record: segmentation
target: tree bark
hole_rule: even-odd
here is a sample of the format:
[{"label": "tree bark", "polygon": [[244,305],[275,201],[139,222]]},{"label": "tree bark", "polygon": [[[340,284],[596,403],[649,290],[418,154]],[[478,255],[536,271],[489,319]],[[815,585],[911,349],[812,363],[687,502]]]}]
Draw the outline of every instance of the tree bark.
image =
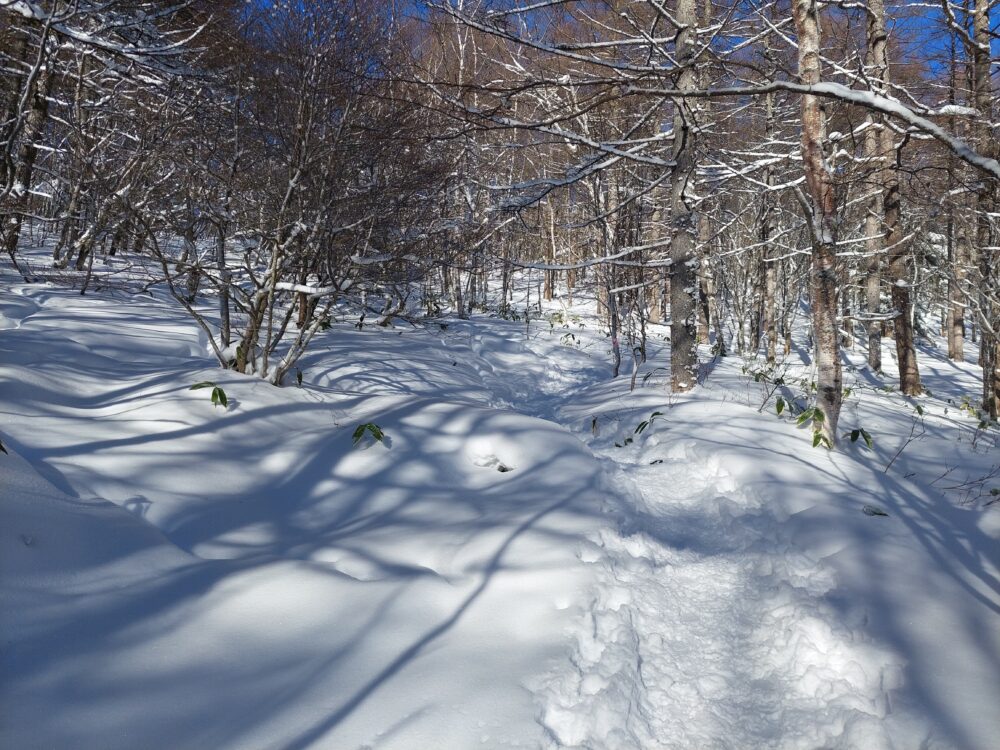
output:
[{"label": "tree bark", "polygon": [[[776,307],[778,262],[772,240],[777,233],[777,216],[771,190],[766,190],[763,197],[762,215],[760,223],[760,237],[763,248],[764,280],[764,302],[763,306],[764,330],[767,340],[766,361],[772,365],[776,360],[777,344]],[[774,94],[770,93],[765,96],[766,140],[771,143],[775,135],[774,110]],[[764,181],[769,187],[774,185],[774,167],[769,163],[765,172]]]},{"label": "tree bark", "polygon": [[[908,249],[908,241],[904,239],[900,217],[900,193],[898,175],[898,163],[893,159],[893,166],[887,168],[883,204],[887,234],[888,252],[887,270],[895,316],[893,323],[901,390],[906,395],[913,396],[921,394],[923,390],[920,379],[914,340],[913,307],[911,292],[911,254]],[[892,131],[887,128],[883,131],[883,150],[887,158],[891,158],[893,143]]]},{"label": "tree bark", "polygon": [[[977,194],[976,240],[980,278],[980,297],[979,301],[981,325],[980,358],[983,375],[983,407],[992,420],[1000,414],[1000,332],[1000,317],[995,299],[1000,278],[996,270],[991,238],[990,214],[996,203],[997,186],[995,180],[985,177],[983,185]],[[991,59],[990,48],[992,36],[990,27],[989,0],[975,0],[973,19],[973,75],[975,102],[979,114],[977,118],[979,151],[991,157],[996,155],[997,149],[991,126],[993,110],[991,79]]]},{"label": "tree bark", "polygon": [[[11,93],[0,122],[0,191],[5,191],[10,188],[9,179],[13,176],[15,169],[12,157],[13,153],[13,145],[11,141],[14,136],[18,112],[19,98],[16,94],[23,83],[25,76],[15,72],[10,81],[11,87]],[[24,64],[28,49],[27,40],[27,35],[22,33],[15,36],[12,47],[9,52],[9,60],[13,63]]]},{"label": "tree bark", "polygon": [[40,70],[31,93],[29,107],[14,168],[14,188],[11,194],[10,208],[7,213],[7,217],[4,240],[4,248],[14,263],[20,237],[24,212],[28,205],[35,162],[39,152],[37,145],[48,117],[48,101],[53,79],[51,65],[46,63]]},{"label": "tree bark", "polygon": [[[671,327],[671,386],[673,393],[691,390],[697,383],[697,281],[695,247],[696,218],[688,201],[688,187],[695,174],[696,131],[693,120],[693,114],[686,100],[675,100],[673,131],[674,143],[673,154],[676,165],[671,178],[671,220],[673,231],[671,242],[670,293]],[[676,44],[677,63],[682,68],[678,81],[678,88],[683,91],[695,90],[698,85],[697,74],[694,65],[698,16],[695,0],[679,0],[677,4],[677,22],[681,25]]]},{"label": "tree bark", "polygon": [[216,241],[216,262],[219,275],[219,285],[220,339],[223,347],[228,347],[231,342],[230,289],[231,277],[226,260],[226,230],[220,225]]},{"label": "tree bark", "polygon": [[[823,146],[826,136],[825,118],[818,97],[807,94],[800,99],[802,125],[801,150],[809,195],[805,202],[808,208],[812,244],[810,280],[811,310],[817,371],[817,406],[823,415],[820,431],[833,447],[836,443],[837,427],[842,401],[842,369],[840,359],[837,313],[838,287],[835,240],[837,209],[831,174],[824,159]],[[792,9],[798,40],[798,70],[801,84],[812,85],[821,82],[820,24],[817,0],[793,0]]]},{"label": "tree bark", "polygon": [[[922,393],[914,342],[912,297],[910,288],[911,280],[911,255],[908,241],[904,239],[901,218],[898,152],[895,144],[893,132],[883,121],[879,136],[880,165],[876,173],[882,190],[882,216],[884,223],[884,233],[878,232],[879,240],[887,254],[886,270],[895,314],[893,325],[901,390],[904,394],[912,396]],[[877,93],[887,94],[889,77],[886,13],[883,0],[868,0],[868,51],[871,76]],[[869,346],[871,347],[871,329],[869,329]]]},{"label": "tree bark", "polygon": [[[881,340],[882,322],[876,318],[881,310],[880,294],[881,290],[881,267],[885,244],[882,222],[883,211],[881,190],[875,189],[867,210],[865,222],[866,250],[869,254],[865,284],[865,310],[869,318],[866,322],[866,328],[868,343],[868,366],[877,373],[882,371]],[[865,134],[864,147],[866,157],[873,165],[880,157],[880,139],[877,129],[881,118],[873,117],[872,122]]]},{"label": "tree bark", "polygon": [[[948,355],[951,360],[964,361],[965,322],[965,304],[964,291],[966,268],[968,260],[968,243],[964,230],[962,215],[952,202],[948,210],[948,231],[947,235],[949,272],[948,277],[948,304],[947,327]],[[953,105],[957,104],[957,50],[954,34],[950,41],[949,74],[949,104]],[[948,161],[948,185],[955,185],[956,161],[953,155],[949,154]],[[951,133],[956,131],[956,118],[952,117],[949,121]]]}]

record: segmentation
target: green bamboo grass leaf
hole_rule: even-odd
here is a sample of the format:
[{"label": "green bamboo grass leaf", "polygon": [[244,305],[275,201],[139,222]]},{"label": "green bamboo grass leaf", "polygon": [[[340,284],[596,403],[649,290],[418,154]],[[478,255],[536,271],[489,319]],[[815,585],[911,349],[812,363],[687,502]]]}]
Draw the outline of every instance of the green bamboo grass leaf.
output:
[{"label": "green bamboo grass leaf", "polygon": [[369,422],[360,424],[357,426],[352,434],[353,444],[356,448],[362,441],[367,433],[377,442],[384,443],[385,433],[376,423]]},{"label": "green bamboo grass leaf", "polygon": [[228,408],[228,397],[224,390],[220,386],[215,386],[212,391],[211,398],[213,405],[217,406],[221,406],[224,408]]}]

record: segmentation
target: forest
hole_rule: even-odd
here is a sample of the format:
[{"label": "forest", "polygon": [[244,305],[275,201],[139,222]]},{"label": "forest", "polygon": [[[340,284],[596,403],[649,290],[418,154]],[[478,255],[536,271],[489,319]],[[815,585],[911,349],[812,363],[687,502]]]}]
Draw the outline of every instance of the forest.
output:
[{"label": "forest", "polygon": [[790,748],[988,750],[1000,735],[1000,202],[1000,3],[982,0],[0,0],[0,746],[49,749],[128,748]]}]

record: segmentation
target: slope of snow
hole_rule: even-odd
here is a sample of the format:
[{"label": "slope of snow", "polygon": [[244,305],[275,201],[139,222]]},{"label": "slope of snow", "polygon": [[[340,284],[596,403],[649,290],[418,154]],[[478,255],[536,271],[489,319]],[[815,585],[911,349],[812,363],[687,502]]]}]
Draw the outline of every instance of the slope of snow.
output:
[{"label": "slope of snow", "polygon": [[[0,455],[0,668],[0,746],[52,748],[452,748],[495,747],[662,748],[993,748],[1000,729],[999,503],[989,504],[990,472],[1000,459],[995,436],[978,432],[959,404],[975,387],[974,369],[922,351],[925,379],[933,395],[913,403],[883,389],[893,381],[865,372],[861,353],[848,355],[853,384],[842,427],[864,426],[876,440],[872,452],[848,443],[839,454],[810,448],[808,434],[774,411],[774,395],[800,399],[809,367],[796,364],[774,394],[747,379],[736,356],[720,362],[694,394],[673,397],[663,389],[663,331],[654,326],[645,386],[609,378],[608,345],[586,300],[566,311],[553,302],[533,325],[483,317],[414,329],[333,328],[301,363],[305,386],[280,389],[214,367],[195,326],[167,304],[150,298],[95,296],[8,280],[0,306],[0,436],[12,455]],[[208,378],[225,387],[231,406],[223,411],[188,386]],[[378,423],[388,440],[352,447],[351,433],[364,422]]]},{"label": "slope of snow", "polygon": [[[92,299],[43,287],[18,288],[3,338],[2,438],[13,455],[3,459],[2,694],[0,698],[0,746],[53,748],[478,747],[536,746],[542,735],[524,679],[565,652],[565,634],[584,583],[579,541],[600,524],[599,464],[579,442],[553,423],[445,399],[451,384],[438,380],[433,399],[397,395],[333,394],[321,389],[276,389],[255,380],[212,370],[194,328],[157,302],[131,301],[124,319],[121,300]],[[351,447],[354,426],[377,420],[391,444]],[[231,396],[225,412],[189,384],[215,377]]]}]

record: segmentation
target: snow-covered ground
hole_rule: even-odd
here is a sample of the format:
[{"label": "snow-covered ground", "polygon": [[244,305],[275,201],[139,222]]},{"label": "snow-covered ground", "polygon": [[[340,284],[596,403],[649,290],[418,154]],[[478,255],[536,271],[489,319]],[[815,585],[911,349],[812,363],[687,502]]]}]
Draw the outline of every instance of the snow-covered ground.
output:
[{"label": "snow-covered ground", "polygon": [[[930,396],[908,401],[862,367],[863,353],[851,352],[843,430],[864,427],[875,444],[849,443],[837,454],[810,447],[809,434],[773,406],[808,394],[808,366],[795,358],[778,390],[749,378],[738,356],[717,363],[694,394],[671,396],[663,385],[662,330],[631,394],[628,374],[611,381],[607,343],[586,301],[566,311],[553,302],[532,325],[483,315],[415,328],[334,326],[302,362],[303,386],[280,389],[215,367],[195,324],[164,300],[109,291],[92,295],[6,276],[0,301],[0,475],[0,747],[57,749],[470,748],[944,748],[992,750],[1000,734],[1000,505],[989,492],[1000,485],[998,438],[960,407],[977,389],[974,363],[955,365],[930,348],[920,359]],[[204,379],[217,381],[230,397],[228,409],[212,407],[207,390],[188,390]],[[352,446],[354,428],[371,421],[387,440]]]}]

